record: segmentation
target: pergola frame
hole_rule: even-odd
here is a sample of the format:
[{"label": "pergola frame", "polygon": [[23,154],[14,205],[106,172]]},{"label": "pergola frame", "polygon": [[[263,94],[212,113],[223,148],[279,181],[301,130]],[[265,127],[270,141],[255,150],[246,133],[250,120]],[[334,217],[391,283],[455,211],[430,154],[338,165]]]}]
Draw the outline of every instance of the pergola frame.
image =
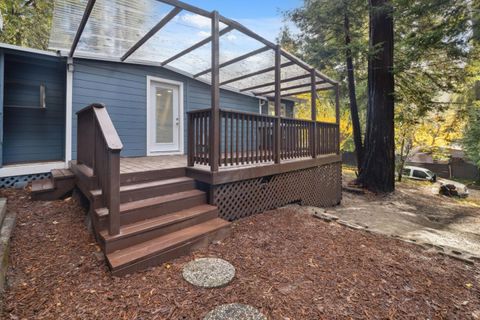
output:
[{"label": "pergola frame", "polygon": [[[311,83],[304,83],[306,84],[301,84],[288,87],[282,87],[280,90],[280,92],[289,90],[298,89],[302,88],[311,87]],[[257,96],[264,96],[268,94],[274,93],[276,92],[275,88],[274,90],[270,90],[261,92],[255,92],[253,93]],[[315,84],[323,84],[326,82],[323,80],[319,80],[321,81],[316,81]],[[310,77],[310,75],[307,76]]]},{"label": "pergola frame", "polygon": [[[312,98],[311,105],[312,120],[316,120],[316,108],[317,90],[334,90],[336,94],[336,123],[339,124],[339,104],[338,83],[324,75],[300,59],[239,23],[221,15],[216,11],[210,12],[177,0],[155,0],[174,7],[171,11],[165,16],[149,31],[130,48],[120,59],[122,63],[158,32],[183,10],[202,16],[211,20],[211,36],[201,41],[165,60],[160,62],[160,66],[164,66],[181,57],[211,42],[211,68],[193,75],[194,78],[211,73],[211,100],[210,143],[211,147],[210,154],[210,167],[213,172],[218,171],[218,153],[220,134],[220,124],[219,119],[220,105],[220,87],[241,80],[274,71],[275,77],[274,81],[256,85],[239,90],[243,92],[270,86],[274,86],[274,90],[270,90],[262,92],[252,92],[253,95],[258,96],[274,93],[275,109],[275,116],[280,118],[281,100],[282,96],[290,96],[305,93],[311,93]],[[256,40],[265,46],[220,64],[220,47],[219,38],[232,30],[236,30],[247,36]],[[246,74],[220,82],[220,69],[227,66],[244,60],[272,49],[275,54],[275,62],[274,66]],[[70,49],[68,57],[73,58],[78,44],[87,23],[96,1],[89,0],[87,4]],[[305,70],[306,74],[292,77],[285,79],[281,79],[282,68],[296,65]],[[301,84],[282,88],[280,84],[310,78],[310,83]],[[275,130],[277,131],[275,145],[278,151],[280,146],[280,124],[277,120]],[[310,87],[308,90],[282,94],[286,90],[296,89]],[[227,25],[224,29],[219,30],[220,23]],[[274,163],[280,163],[278,153]],[[286,58],[288,62],[281,63],[282,57]],[[317,84],[327,84],[318,89]]]}]

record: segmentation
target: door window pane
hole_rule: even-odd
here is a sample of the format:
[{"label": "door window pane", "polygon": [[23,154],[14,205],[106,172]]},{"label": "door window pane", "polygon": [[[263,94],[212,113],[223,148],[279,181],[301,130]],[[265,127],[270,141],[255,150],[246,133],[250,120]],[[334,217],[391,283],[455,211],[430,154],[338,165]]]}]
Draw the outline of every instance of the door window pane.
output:
[{"label": "door window pane", "polygon": [[173,131],[174,127],[173,110],[173,90],[171,89],[161,88],[157,87],[156,90],[156,143],[173,143]]}]

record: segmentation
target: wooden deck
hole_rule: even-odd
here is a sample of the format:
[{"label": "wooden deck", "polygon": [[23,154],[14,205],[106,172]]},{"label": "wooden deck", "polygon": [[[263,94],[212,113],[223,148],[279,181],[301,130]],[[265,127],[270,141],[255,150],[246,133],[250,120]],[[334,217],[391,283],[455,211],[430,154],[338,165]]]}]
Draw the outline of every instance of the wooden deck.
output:
[{"label": "wooden deck", "polygon": [[148,171],[168,169],[178,168],[187,166],[187,155],[162,155],[160,156],[139,157],[121,158],[120,161],[120,174]]},{"label": "wooden deck", "polygon": [[[89,201],[89,214],[94,231],[114,275],[121,275],[156,265],[217,240],[223,239],[229,232],[229,222],[249,215],[276,208],[291,203],[298,203],[320,207],[337,205],[341,199],[341,157],[339,153],[339,135],[338,124],[264,116],[222,110],[223,124],[218,132],[211,130],[215,119],[213,111],[189,112],[188,155],[166,155],[143,157],[120,157],[123,145],[104,106],[95,103],[78,112],[78,130],[77,161],[71,162],[71,169],[75,176],[74,182]],[[54,190],[61,180],[55,179],[51,184]]]},{"label": "wooden deck", "polygon": [[[188,166],[187,161],[187,155],[160,155],[158,156],[136,157],[125,157],[120,159],[120,173],[122,174],[149,171],[170,169],[179,168],[185,168]],[[235,170],[250,169],[261,167],[265,167],[275,165],[274,161],[267,161],[259,163],[246,161],[244,163],[237,165],[230,165],[219,168],[219,172],[231,172]],[[298,163],[311,160],[310,156],[301,158],[287,159],[282,161],[282,164],[287,164]],[[195,165],[194,170],[197,171],[201,171],[210,172],[210,167],[207,165]]]}]

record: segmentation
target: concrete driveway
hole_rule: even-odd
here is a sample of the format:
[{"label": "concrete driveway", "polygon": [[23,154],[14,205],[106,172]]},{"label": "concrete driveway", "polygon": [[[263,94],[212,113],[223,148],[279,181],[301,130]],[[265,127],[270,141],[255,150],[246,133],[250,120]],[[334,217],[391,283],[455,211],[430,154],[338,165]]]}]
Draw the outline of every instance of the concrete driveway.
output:
[{"label": "concrete driveway", "polygon": [[386,196],[378,196],[371,194],[360,195],[344,192],[341,206],[326,210],[315,209],[334,216],[341,220],[368,228],[370,231],[413,241],[418,243],[429,244],[441,251],[463,257],[476,259],[480,257],[480,191],[472,190],[470,198],[464,199],[454,199],[434,194],[432,190],[432,184],[419,182],[407,181],[397,185],[396,193]]}]

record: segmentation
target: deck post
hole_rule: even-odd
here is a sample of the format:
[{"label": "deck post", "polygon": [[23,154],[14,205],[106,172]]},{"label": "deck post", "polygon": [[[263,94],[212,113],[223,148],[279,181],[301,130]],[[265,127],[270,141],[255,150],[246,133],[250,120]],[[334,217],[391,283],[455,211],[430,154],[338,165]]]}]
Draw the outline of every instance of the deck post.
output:
[{"label": "deck post", "polygon": [[313,122],[312,125],[312,132],[310,136],[312,154],[312,158],[316,158],[317,156],[317,150],[316,146],[317,142],[316,135],[317,130],[316,126],[317,122],[316,97],[316,77],[315,68],[310,71],[311,75],[311,118]]},{"label": "deck post", "polygon": [[188,139],[187,146],[187,166],[190,167],[194,166],[194,138],[195,140],[194,131],[194,119],[192,114],[188,112],[187,117],[188,118],[187,125],[188,134],[187,139]]},{"label": "deck post", "polygon": [[109,190],[108,194],[107,205],[109,209],[109,235],[116,235],[120,233],[120,151],[116,151],[111,151],[108,155],[109,177],[107,180],[107,189]]},{"label": "deck post", "polygon": [[337,133],[336,140],[337,138],[336,144],[336,148],[337,154],[340,154],[340,100],[339,102],[340,98],[339,84],[336,84],[335,87],[335,109],[336,117]]},{"label": "deck post", "polygon": [[219,15],[218,11],[212,11],[211,27],[212,39],[211,50],[212,48],[211,57],[211,99],[210,132],[209,139],[210,149],[209,147],[210,155],[209,153],[210,167],[212,172],[218,171],[220,159],[220,112],[219,108],[220,100],[219,77]]},{"label": "deck post", "polygon": [[281,118],[280,120],[281,112],[281,48],[278,44],[275,50],[275,118],[276,116],[274,131],[274,163],[280,163],[281,155],[281,129],[280,124]]}]

